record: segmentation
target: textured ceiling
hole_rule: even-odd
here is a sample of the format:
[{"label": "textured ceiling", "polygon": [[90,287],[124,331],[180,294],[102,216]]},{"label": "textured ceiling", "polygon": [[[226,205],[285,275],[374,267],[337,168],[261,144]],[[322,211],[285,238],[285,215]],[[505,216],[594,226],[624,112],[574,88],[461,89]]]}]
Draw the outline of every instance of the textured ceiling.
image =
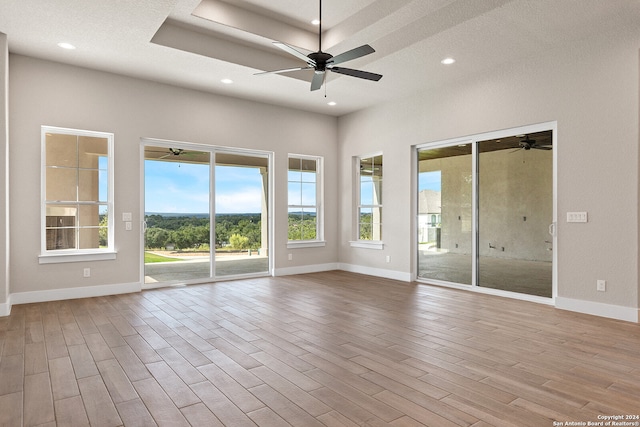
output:
[{"label": "textured ceiling", "polygon": [[[385,75],[378,83],[330,73],[326,88],[310,93],[309,82],[313,73],[308,71],[278,75],[253,75],[261,71],[303,66],[302,62],[273,46],[272,41],[283,41],[305,51],[317,51],[317,27],[309,23],[318,16],[318,2],[310,0],[0,0],[0,31],[8,35],[10,52],[133,76],[195,89],[338,116],[426,89],[447,84],[545,53],[551,49],[567,47],[598,34],[640,27],[640,1],[630,0],[323,0],[323,50],[335,55],[363,44],[370,44],[377,52],[344,65]],[[56,45],[63,41],[76,45],[76,50],[63,50]],[[447,55],[458,61],[449,67],[439,63]],[[233,80],[233,84],[221,83],[224,78]],[[334,101],[338,105],[328,106],[327,101]]]}]

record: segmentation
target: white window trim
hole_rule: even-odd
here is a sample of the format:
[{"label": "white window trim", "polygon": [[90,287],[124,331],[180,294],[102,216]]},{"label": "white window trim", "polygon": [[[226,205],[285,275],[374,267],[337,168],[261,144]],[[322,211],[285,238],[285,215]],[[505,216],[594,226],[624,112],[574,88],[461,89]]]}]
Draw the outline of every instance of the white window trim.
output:
[{"label": "white window trim", "polygon": [[318,239],[314,240],[307,240],[293,241],[289,240],[287,243],[287,248],[305,248],[318,247],[322,247],[326,246],[326,241],[322,240],[316,240]]},{"label": "white window trim", "polygon": [[57,253],[55,254],[51,253],[39,255],[39,264],[49,264],[73,262],[82,262],[95,261],[112,260],[116,259],[117,251],[112,251],[102,250],[99,252],[90,253],[88,251],[71,251],[67,253]]},{"label": "white window trim", "polygon": [[[356,240],[349,241],[350,247],[377,250],[384,250],[384,240],[363,240],[359,239],[359,208],[361,208],[360,201],[360,163],[361,159],[379,156],[383,156],[384,160],[383,151],[377,152],[358,156],[354,156],[353,164],[355,173],[353,178],[354,180],[354,186],[355,190],[353,223]],[[384,162],[383,164],[383,183],[384,185]],[[383,205],[375,205],[381,208]]]},{"label": "white window trim", "polygon": [[358,241],[351,241],[349,242],[351,247],[367,249],[382,250],[384,249],[384,242],[382,241],[356,240]]},{"label": "white window trim", "polygon": [[[316,179],[316,239],[308,240],[287,240],[287,248],[300,248],[323,247],[327,245],[324,239],[324,158],[321,156],[306,155],[289,153],[286,159],[296,158],[316,161],[317,168]],[[287,208],[299,205],[289,205],[288,203]],[[287,160],[287,177],[289,168]],[[288,208],[287,210],[287,219],[288,217]]]},{"label": "white window trim", "polygon": [[[114,134],[106,132],[81,130],[77,129],[48,126],[41,126],[41,248],[39,256],[39,264],[46,264],[89,261],[112,260],[116,258],[116,253],[114,239],[115,235],[114,228],[115,221],[114,216],[114,169],[113,160]],[[46,248],[46,133],[54,133],[103,138],[107,139],[108,149],[107,153],[108,163],[108,187],[107,202],[108,224],[108,247],[104,249],[62,250],[53,251]]]}]

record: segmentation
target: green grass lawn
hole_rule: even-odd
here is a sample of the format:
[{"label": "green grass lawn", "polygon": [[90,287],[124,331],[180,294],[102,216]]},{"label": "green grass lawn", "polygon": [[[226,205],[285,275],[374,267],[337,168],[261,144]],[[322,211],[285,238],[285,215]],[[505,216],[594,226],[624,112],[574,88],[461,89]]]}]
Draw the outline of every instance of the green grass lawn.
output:
[{"label": "green grass lawn", "polygon": [[168,262],[181,261],[180,259],[179,259],[168,257],[163,256],[151,253],[145,251],[144,256],[144,263]]}]

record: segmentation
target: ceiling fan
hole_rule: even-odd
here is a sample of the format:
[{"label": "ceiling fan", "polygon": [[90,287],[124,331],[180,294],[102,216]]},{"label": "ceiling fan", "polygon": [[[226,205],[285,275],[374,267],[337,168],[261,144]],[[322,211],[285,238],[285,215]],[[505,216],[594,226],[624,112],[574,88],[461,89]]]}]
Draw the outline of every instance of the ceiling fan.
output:
[{"label": "ceiling fan", "polygon": [[166,158],[172,156],[179,156],[183,154],[187,154],[183,149],[177,148],[170,148],[168,149],[169,153],[160,158]]},{"label": "ceiling fan", "polygon": [[379,81],[383,76],[379,74],[348,68],[340,67],[336,65],[376,52],[373,48],[367,44],[361,46],[342,53],[336,56],[330,54],[322,51],[322,0],[319,1],[320,8],[318,37],[319,43],[318,51],[306,55],[293,47],[282,42],[273,42],[274,45],[299,59],[306,62],[307,67],[301,67],[255,73],[258,74],[274,74],[306,70],[313,70],[314,74],[311,84],[311,92],[321,88],[325,80],[327,70],[341,74],[363,79],[374,81]]},{"label": "ceiling fan", "polygon": [[526,150],[536,149],[541,150],[552,150],[552,145],[537,145],[536,140],[530,139],[529,135],[525,135],[524,139],[521,139],[519,143],[519,148],[513,151]]},{"label": "ceiling fan", "polygon": [[204,153],[197,152],[187,151],[181,148],[175,148],[171,147],[166,150],[159,151],[157,150],[144,150],[148,153],[160,153],[164,155],[153,159],[156,160],[160,160],[168,158],[179,157],[188,157],[197,156]]}]

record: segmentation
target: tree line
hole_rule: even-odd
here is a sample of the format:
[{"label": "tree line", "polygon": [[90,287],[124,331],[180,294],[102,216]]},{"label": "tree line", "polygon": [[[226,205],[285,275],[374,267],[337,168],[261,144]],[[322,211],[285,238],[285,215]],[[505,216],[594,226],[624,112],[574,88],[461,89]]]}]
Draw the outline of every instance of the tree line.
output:
[{"label": "tree line", "polygon": [[[161,249],[170,246],[180,250],[191,249],[208,249],[210,245],[210,218],[198,216],[166,216],[157,214],[145,215],[147,226],[144,246],[148,249]],[[216,216],[215,239],[217,248],[229,246],[235,249],[257,249],[261,247],[261,214],[221,214]]]},{"label": "tree line", "polygon": [[[203,215],[166,216],[159,214],[145,215],[146,228],[145,239],[145,248],[159,250],[171,246],[179,250],[200,249],[209,251],[210,247],[210,223],[209,218]],[[262,245],[262,235],[261,214],[220,214],[216,216],[215,238],[216,248],[229,247],[236,249],[259,249]],[[288,240],[312,240],[316,238],[316,215],[302,217],[297,213],[290,213],[288,224]],[[101,245],[106,246],[107,242],[107,215],[101,215],[100,224],[100,237]]]}]

